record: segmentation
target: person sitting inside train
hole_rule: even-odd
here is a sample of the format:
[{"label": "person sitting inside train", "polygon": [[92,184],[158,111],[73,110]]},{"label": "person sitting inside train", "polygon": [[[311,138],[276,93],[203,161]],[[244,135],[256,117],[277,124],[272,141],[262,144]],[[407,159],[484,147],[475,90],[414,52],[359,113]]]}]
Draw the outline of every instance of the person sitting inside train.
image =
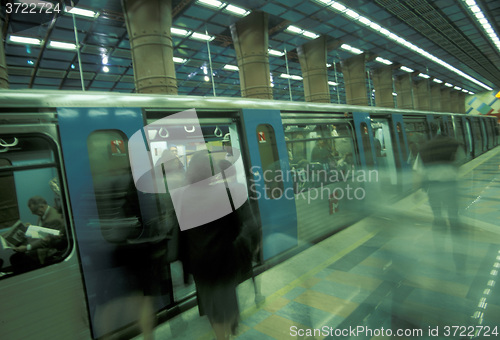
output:
[{"label": "person sitting inside train", "polygon": [[24,270],[46,264],[56,259],[58,254],[62,254],[67,247],[67,242],[65,224],[62,215],[54,208],[48,205],[47,201],[42,196],[33,196],[28,201],[28,206],[32,214],[39,216],[36,226],[49,229],[47,234],[42,237],[27,237],[27,243],[13,248],[17,253],[11,256],[10,260],[14,270]]}]

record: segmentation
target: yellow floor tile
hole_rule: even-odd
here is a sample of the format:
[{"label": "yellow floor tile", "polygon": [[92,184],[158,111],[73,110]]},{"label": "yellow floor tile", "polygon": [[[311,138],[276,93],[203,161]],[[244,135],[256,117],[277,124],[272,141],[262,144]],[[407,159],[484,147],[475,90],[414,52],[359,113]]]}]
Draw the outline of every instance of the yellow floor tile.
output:
[{"label": "yellow floor tile", "polygon": [[360,288],[367,290],[374,290],[379,286],[382,281],[379,279],[347,272],[339,271],[333,271],[326,279],[331,281],[344,284],[355,287]]},{"label": "yellow floor tile", "polygon": [[345,300],[329,295],[311,290],[308,290],[297,297],[294,301],[328,312],[332,314],[338,315],[346,318],[360,305],[354,302]]}]

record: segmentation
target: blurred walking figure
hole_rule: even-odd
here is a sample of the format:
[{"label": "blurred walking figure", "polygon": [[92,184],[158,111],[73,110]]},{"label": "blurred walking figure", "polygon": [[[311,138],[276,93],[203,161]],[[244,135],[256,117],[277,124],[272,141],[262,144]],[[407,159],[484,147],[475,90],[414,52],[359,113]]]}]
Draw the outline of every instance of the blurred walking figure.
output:
[{"label": "blurred walking figure", "polygon": [[[460,223],[458,213],[458,200],[459,194],[457,181],[459,168],[466,160],[466,156],[462,147],[456,140],[441,133],[437,125],[431,122],[431,130],[433,138],[421,147],[415,163],[415,169],[422,179],[423,190],[427,192],[429,201],[434,217],[433,225],[434,243],[437,248],[445,246],[439,240],[448,228],[447,223],[449,226],[451,235],[455,265],[458,271],[463,271],[465,268],[465,256],[467,245],[463,227]],[[443,213],[444,209],[448,215],[446,219]]]},{"label": "blurred walking figure", "polygon": [[181,228],[181,236],[185,241],[186,250],[182,252],[195,281],[200,315],[207,315],[217,339],[227,339],[236,332],[236,328],[239,318],[239,308],[236,293],[236,287],[239,282],[240,274],[239,253],[237,248],[238,238],[241,233],[243,223],[234,207],[238,208],[242,204],[236,204],[237,200],[243,196],[246,201],[246,187],[238,189],[227,184],[226,180],[221,180],[219,165],[213,163],[207,149],[194,153],[190,161],[186,174],[188,185],[182,193],[179,204],[176,210]]}]

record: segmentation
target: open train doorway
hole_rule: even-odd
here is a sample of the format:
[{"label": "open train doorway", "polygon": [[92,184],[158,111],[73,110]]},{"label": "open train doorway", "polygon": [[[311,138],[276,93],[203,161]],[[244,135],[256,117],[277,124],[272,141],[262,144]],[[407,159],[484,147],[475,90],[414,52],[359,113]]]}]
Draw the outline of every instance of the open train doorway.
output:
[{"label": "open train doorway", "polygon": [[378,167],[380,184],[384,188],[392,188],[398,186],[398,175],[396,162],[395,158],[396,156],[391,135],[390,123],[388,119],[376,118],[372,118],[371,122],[375,151],[376,162]]}]

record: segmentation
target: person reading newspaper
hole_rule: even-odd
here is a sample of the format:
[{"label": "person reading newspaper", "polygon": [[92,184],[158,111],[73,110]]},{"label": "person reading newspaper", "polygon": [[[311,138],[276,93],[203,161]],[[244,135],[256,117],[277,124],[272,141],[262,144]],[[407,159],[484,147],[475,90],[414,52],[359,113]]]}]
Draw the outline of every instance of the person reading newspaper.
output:
[{"label": "person reading newspaper", "polygon": [[34,196],[28,200],[28,206],[33,214],[39,216],[37,226],[29,225],[26,231],[27,242],[12,249],[18,253],[11,256],[11,264],[15,267],[29,267],[41,265],[53,260],[58,254],[63,252],[67,247],[67,242],[65,228],[65,224],[61,214],[54,208],[48,205],[47,201],[42,196]]}]

